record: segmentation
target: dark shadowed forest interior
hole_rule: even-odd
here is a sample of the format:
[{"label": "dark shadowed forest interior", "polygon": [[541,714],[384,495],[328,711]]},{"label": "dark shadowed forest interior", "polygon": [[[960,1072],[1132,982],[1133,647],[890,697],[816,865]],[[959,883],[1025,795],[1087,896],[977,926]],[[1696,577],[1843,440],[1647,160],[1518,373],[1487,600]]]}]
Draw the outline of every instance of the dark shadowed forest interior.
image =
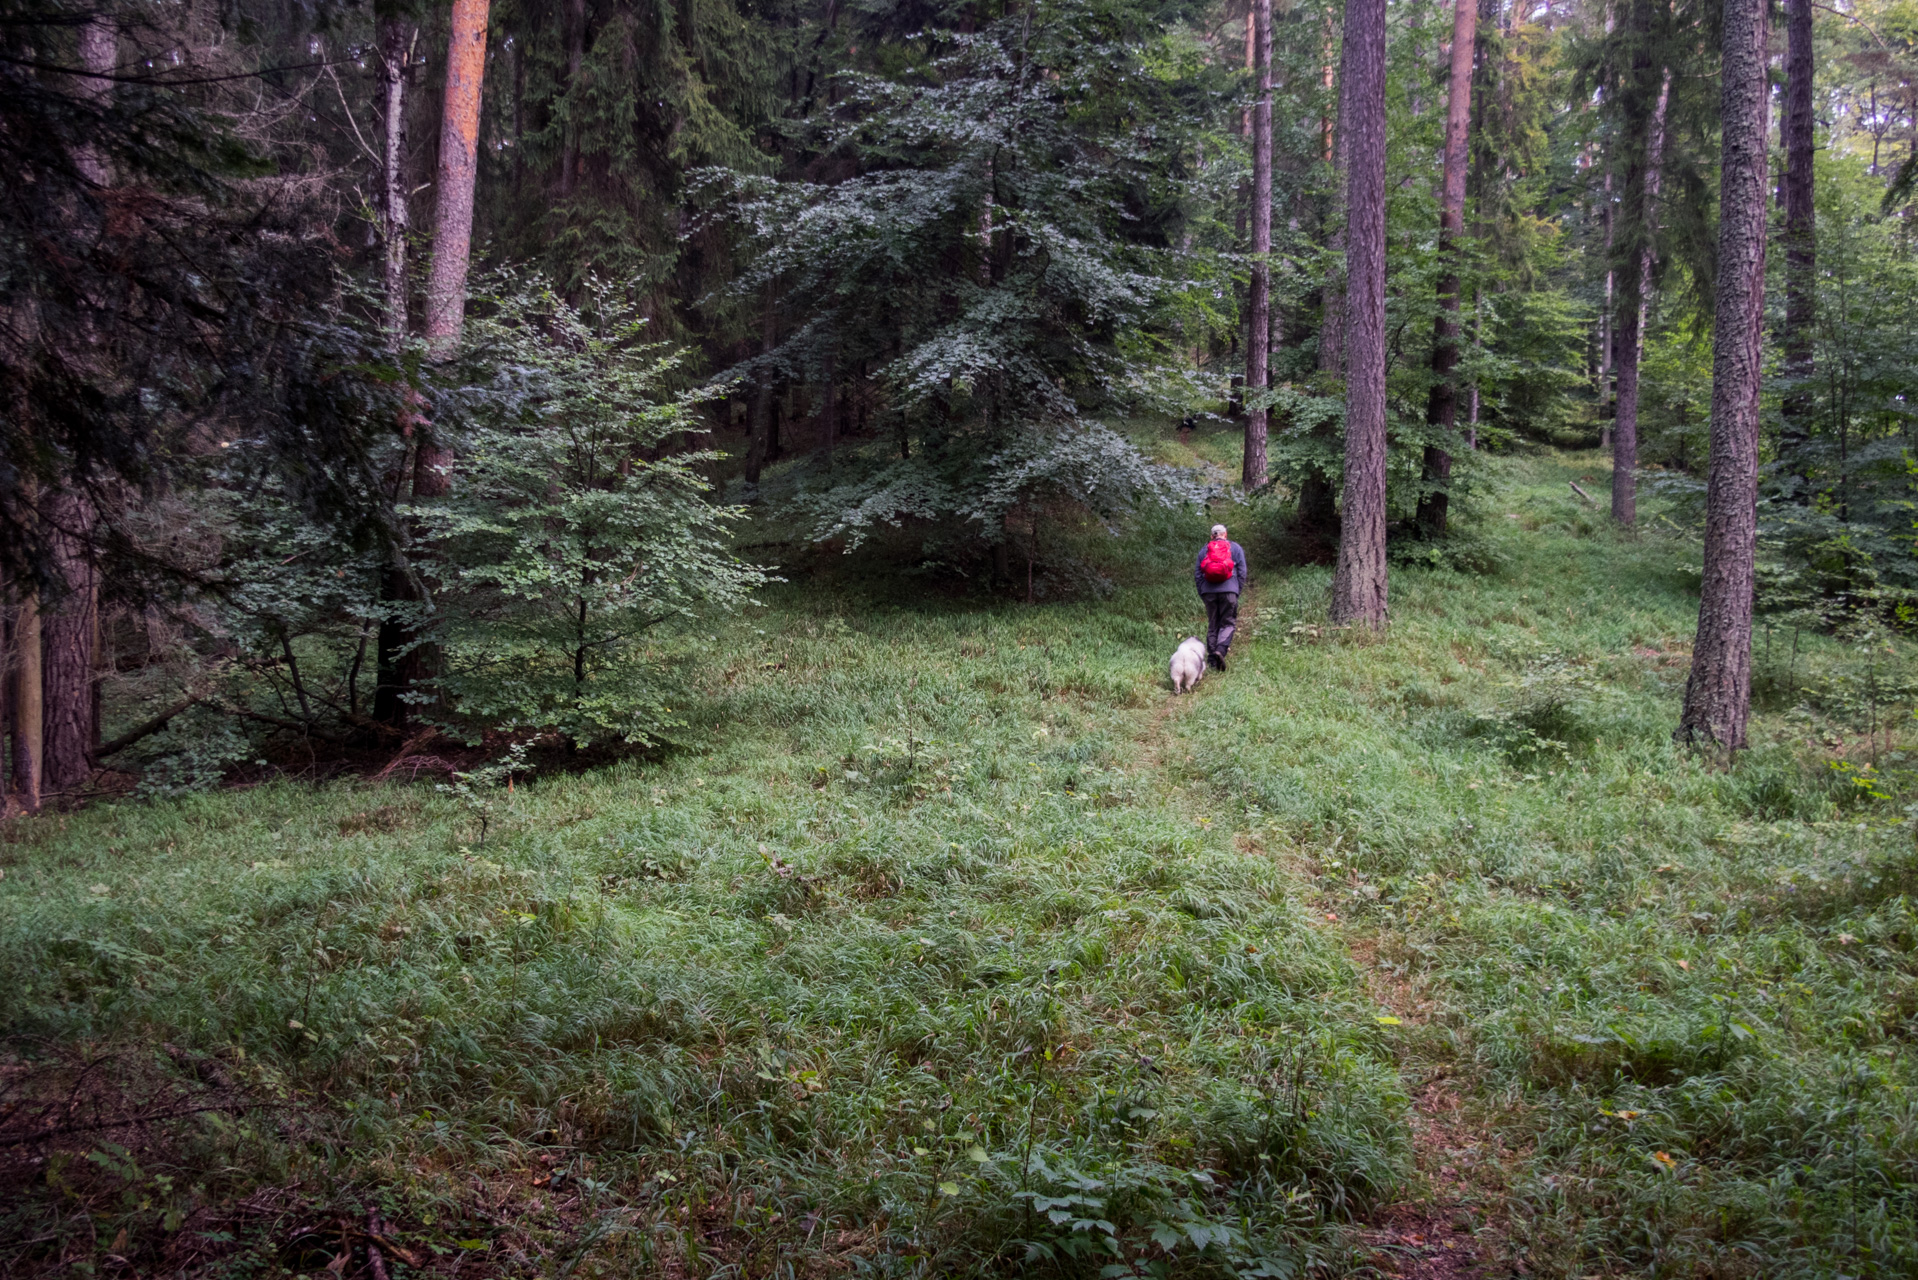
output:
[{"label": "dark shadowed forest interior", "polygon": [[[1878,0],[0,0],[0,1274],[27,1276],[1315,1277],[1898,1277],[1918,1266],[1918,3]],[[1168,654],[1207,626],[1198,558],[1216,521],[1246,553],[1236,641],[1187,698],[1168,683]]]}]

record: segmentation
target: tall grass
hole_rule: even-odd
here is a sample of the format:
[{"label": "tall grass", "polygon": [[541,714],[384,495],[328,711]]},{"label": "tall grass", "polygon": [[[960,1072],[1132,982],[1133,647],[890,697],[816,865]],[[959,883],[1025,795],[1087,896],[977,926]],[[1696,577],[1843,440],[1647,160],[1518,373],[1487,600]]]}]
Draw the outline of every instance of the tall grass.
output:
[{"label": "tall grass", "polygon": [[[10,832],[0,942],[0,1020],[18,1043],[166,1043],[298,1104],[279,1126],[257,1119],[246,1137],[191,1131],[189,1147],[220,1146],[217,1180],[182,1159],[142,1172],[138,1203],[90,1189],[88,1214],[61,1214],[50,1196],[16,1201],[7,1235],[37,1239],[21,1263],[85,1256],[125,1228],[150,1261],[166,1258],[166,1215],[236,1231],[213,1210],[271,1182],[333,1204],[376,1202],[426,1241],[480,1240],[497,1265],[585,1247],[584,1271],[718,1260],[756,1274],[846,1259],[885,1274],[944,1274],[1042,1263],[1067,1271],[1137,1265],[1279,1274],[1340,1255],[1336,1225],[1398,1190],[1406,1167],[1394,1053],[1339,942],[1310,927],[1287,872],[1233,848],[1234,812],[1168,786],[1139,756],[1155,732],[1166,636],[1190,623],[1180,551],[1169,581],[1086,607],[915,607],[792,588],[751,619],[672,641],[687,686],[688,747],[662,762],[529,780],[487,797],[486,843],[472,809],[425,786],[275,785],[16,825]],[[229,1265],[286,1265],[283,1242],[268,1229],[234,1240]]]},{"label": "tall grass", "polygon": [[[66,1081],[81,1058],[138,1076],[157,1100],[207,1080],[261,1105],[22,1149],[0,1220],[0,1259],[21,1272],[87,1265],[234,1274],[316,1270],[360,1242],[313,1226],[381,1212],[420,1269],[566,1274],[1345,1274],[1366,1261],[1345,1225],[1417,1194],[1405,1098],[1435,1063],[1463,1071],[1482,1120],[1524,1153],[1502,1229],[1535,1274],[1913,1274],[1912,835],[1897,752],[1875,703],[1872,771],[1843,691],[1859,653],[1806,636],[1745,760],[1717,773],[1669,746],[1695,602],[1695,546],[1676,533],[1621,539],[1579,508],[1564,484],[1591,460],[1543,458],[1501,464],[1473,535],[1498,573],[1395,569],[1392,631],[1372,642],[1323,628],[1324,569],[1285,567],[1272,513],[1232,511],[1257,576],[1233,670],[1175,704],[1165,693],[1164,658],[1200,622],[1187,571],[1206,513],[1141,516],[1122,535],[1061,531],[1112,592],[1077,604],[1002,604],[824,569],[768,594],[766,609],[661,641],[684,689],[685,742],[667,756],[460,798],[420,785],[283,783],[12,824],[0,845],[0,1009],[13,1081]],[[1400,1023],[1370,994],[1381,977],[1418,983],[1434,1011]]]}]

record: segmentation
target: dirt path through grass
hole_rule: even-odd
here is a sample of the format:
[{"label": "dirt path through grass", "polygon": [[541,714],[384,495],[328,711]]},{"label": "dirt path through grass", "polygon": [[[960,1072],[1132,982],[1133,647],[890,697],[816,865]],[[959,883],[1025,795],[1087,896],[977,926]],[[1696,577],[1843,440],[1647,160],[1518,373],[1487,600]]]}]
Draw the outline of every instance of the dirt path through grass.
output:
[{"label": "dirt path through grass", "polygon": [[[1368,1264],[1409,1280],[1453,1280],[1507,1274],[1502,1265],[1507,1186],[1504,1170],[1512,1154],[1475,1100],[1447,1030],[1435,1019],[1439,1007],[1423,983],[1407,977],[1408,966],[1381,959],[1381,951],[1394,949],[1397,939],[1342,920],[1314,881],[1313,868],[1277,859],[1315,919],[1338,937],[1371,998],[1405,1029],[1399,1067],[1410,1106],[1406,1116],[1416,1180],[1407,1195],[1375,1213],[1357,1229],[1358,1242]],[[1218,805],[1204,770],[1184,768],[1173,741],[1178,726],[1208,698],[1223,695],[1233,674],[1210,671],[1191,696],[1167,696],[1150,714],[1137,736],[1141,768],[1187,798],[1198,822]],[[1261,638],[1254,591],[1242,598],[1239,644],[1241,669],[1249,668],[1252,648]],[[1231,845],[1247,857],[1274,858],[1254,830],[1234,830]]]},{"label": "dirt path through grass", "polygon": [[1362,1234],[1368,1245],[1396,1265],[1397,1275],[1432,1280],[1501,1275],[1507,1186],[1504,1171],[1512,1154],[1482,1110],[1446,1030],[1434,1017],[1439,1008],[1422,983],[1405,977],[1405,966],[1380,961],[1381,946],[1390,949],[1397,940],[1345,925],[1346,949],[1365,980],[1367,992],[1407,1030],[1400,1068],[1411,1105],[1407,1118],[1418,1183],[1413,1194],[1375,1215]]}]

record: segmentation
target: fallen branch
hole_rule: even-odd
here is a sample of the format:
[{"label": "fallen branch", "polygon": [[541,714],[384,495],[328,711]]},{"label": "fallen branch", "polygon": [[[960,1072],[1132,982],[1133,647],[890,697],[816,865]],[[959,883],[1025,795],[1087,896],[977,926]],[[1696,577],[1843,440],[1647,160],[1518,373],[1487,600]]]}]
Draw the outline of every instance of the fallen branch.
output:
[{"label": "fallen branch", "polygon": [[165,728],[172,719],[201,701],[196,697],[189,697],[181,700],[130,730],[105,743],[93,753],[96,760],[117,752]]},{"label": "fallen branch", "polygon": [[381,1220],[378,1209],[369,1209],[367,1214],[366,1245],[369,1267],[375,1280],[390,1280],[379,1245],[383,1233]]},{"label": "fallen branch", "polygon": [[1587,502],[1596,505],[1596,500],[1575,481],[1568,481],[1569,486],[1576,494]]},{"label": "fallen branch", "polygon": [[273,726],[336,745],[346,741],[339,736],[320,732],[310,724],[271,715],[235,705],[215,702],[208,700],[207,704],[227,714]]},{"label": "fallen branch", "polygon": [[13,1136],[0,1136],[0,1148],[45,1141],[73,1134],[122,1128],[210,1113],[231,1113],[255,1110],[280,1109],[293,1105],[289,1103],[267,1103],[245,1102],[191,1107],[170,1111],[150,1113],[84,1124],[49,1125],[40,1131]]},{"label": "fallen branch", "polygon": [[395,757],[380,771],[373,776],[376,781],[383,781],[408,758],[416,753],[418,749],[438,735],[437,728],[429,728],[403,743]]}]

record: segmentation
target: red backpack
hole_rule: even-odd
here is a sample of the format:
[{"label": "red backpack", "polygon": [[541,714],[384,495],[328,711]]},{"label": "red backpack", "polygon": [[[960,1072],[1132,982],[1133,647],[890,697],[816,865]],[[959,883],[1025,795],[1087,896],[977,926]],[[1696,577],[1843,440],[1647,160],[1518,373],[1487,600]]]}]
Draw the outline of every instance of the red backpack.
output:
[{"label": "red backpack", "polygon": [[1224,540],[1212,540],[1208,544],[1199,565],[1200,571],[1209,582],[1216,583],[1225,582],[1234,576],[1236,569],[1230,542]]}]

